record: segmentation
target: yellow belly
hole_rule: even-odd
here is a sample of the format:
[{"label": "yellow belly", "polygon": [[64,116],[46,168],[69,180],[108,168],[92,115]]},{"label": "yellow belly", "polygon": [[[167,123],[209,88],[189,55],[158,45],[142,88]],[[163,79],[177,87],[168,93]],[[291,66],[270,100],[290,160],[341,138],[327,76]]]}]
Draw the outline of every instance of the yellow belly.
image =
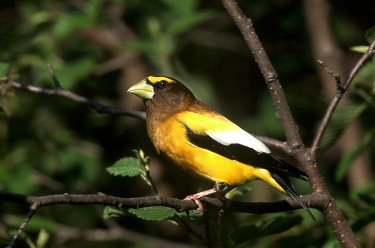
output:
[{"label": "yellow belly", "polygon": [[[216,182],[223,182],[232,185],[239,185],[252,180],[260,179],[266,182],[281,192],[286,193],[274,179],[273,179],[268,170],[241,163],[235,160],[229,159],[206,149],[201,148],[189,143],[187,137],[181,137],[181,133],[187,133],[182,123],[174,120],[169,120],[164,125],[153,128],[152,133],[151,134],[149,129],[149,134],[156,148],[164,153],[176,163],[184,168],[185,170]],[[163,137],[163,139],[157,138],[159,136]],[[172,132],[169,130],[175,130]]]}]

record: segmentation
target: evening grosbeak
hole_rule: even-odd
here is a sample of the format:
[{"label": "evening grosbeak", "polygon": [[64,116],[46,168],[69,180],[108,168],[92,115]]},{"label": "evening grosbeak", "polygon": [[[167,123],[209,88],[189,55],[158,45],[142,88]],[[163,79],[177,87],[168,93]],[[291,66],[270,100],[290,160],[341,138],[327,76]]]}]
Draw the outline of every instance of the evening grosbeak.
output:
[{"label": "evening grosbeak", "polygon": [[198,206],[198,212],[204,208],[198,198],[217,192],[221,184],[235,186],[243,184],[249,181],[259,179],[264,181],[277,190],[288,195],[313,217],[309,210],[296,193],[288,177],[291,176],[299,179],[306,180],[307,175],[302,171],[292,166],[272,153],[265,144],[195,98],[191,91],[180,82],[170,77],[162,76],[150,76],[129,88],[129,92],[143,99],[146,109],[146,121],[148,134],[158,153],[162,152],[177,164],[181,166],[186,170],[210,180],[216,183],[214,188],[189,196],[185,199],[194,200]]}]

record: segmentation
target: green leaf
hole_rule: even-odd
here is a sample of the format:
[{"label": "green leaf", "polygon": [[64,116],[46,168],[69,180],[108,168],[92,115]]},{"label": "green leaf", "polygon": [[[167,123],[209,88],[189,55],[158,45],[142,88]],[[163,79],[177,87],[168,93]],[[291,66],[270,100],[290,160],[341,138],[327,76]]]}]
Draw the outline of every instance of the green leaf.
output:
[{"label": "green leaf", "polygon": [[340,182],[344,179],[350,166],[356,158],[360,155],[362,151],[366,149],[373,140],[374,138],[374,132],[371,132],[366,134],[359,144],[354,147],[343,156],[336,170],[335,177],[336,181]]},{"label": "green leaf", "polygon": [[248,241],[254,240],[258,238],[260,238],[259,237],[261,230],[259,227],[254,224],[250,224],[252,225],[248,225],[240,227],[234,230],[231,234],[231,239],[236,243],[242,243]]},{"label": "green leaf", "polygon": [[[362,94],[360,95],[365,101],[370,102],[372,101],[373,94],[375,93],[375,60],[373,57],[373,59],[369,61],[363,66],[359,72],[355,77],[353,80],[353,83],[355,87],[353,91],[353,93]],[[362,92],[358,92],[358,90],[362,90]],[[366,97],[363,96],[366,95]]]},{"label": "green leaf", "polygon": [[132,177],[142,175],[140,176],[145,176],[146,172],[145,168],[137,158],[131,157],[127,157],[119,160],[109,167],[107,167],[107,171],[111,174],[115,176],[121,176],[125,177],[127,176]]},{"label": "green leaf", "polygon": [[72,89],[72,88],[78,81],[83,79],[85,78],[92,73],[93,68],[95,64],[94,60],[93,59],[89,57],[85,57],[85,58],[80,59],[70,63],[60,68],[55,68],[55,70],[57,77],[62,85],[63,88],[68,89]]},{"label": "green leaf", "polygon": [[231,237],[234,242],[239,243],[255,240],[266,236],[275,234],[283,232],[288,230],[297,225],[300,225],[303,219],[300,215],[294,215],[292,216],[280,216],[270,219],[264,221],[255,225],[253,224],[244,226],[239,228],[232,232]]},{"label": "green leaf", "polygon": [[167,29],[167,33],[171,35],[176,35],[184,32],[201,23],[213,17],[213,12],[206,11],[206,12],[195,13],[194,15],[182,17],[182,18],[177,19],[169,25]]},{"label": "green leaf", "polygon": [[38,236],[36,243],[36,244],[38,248],[42,248],[46,247],[46,245],[50,237],[49,231],[48,233],[45,229],[41,229]]},{"label": "green leaf", "polygon": [[326,148],[334,143],[337,139],[344,131],[350,123],[360,116],[367,107],[367,104],[346,104],[348,105],[339,106],[334,113],[325,133],[322,140],[321,145],[322,148]]},{"label": "green leaf", "polygon": [[357,194],[358,198],[362,201],[369,205],[370,206],[375,206],[375,197],[371,195],[367,194],[366,194],[361,193]]},{"label": "green leaf", "polygon": [[263,227],[262,233],[264,236],[269,235],[271,235],[283,232],[288,230],[292,228],[297,225],[301,225],[303,218],[299,215],[294,215],[290,216],[280,216],[273,219],[269,222]]},{"label": "green leaf", "polygon": [[147,207],[135,209],[129,209],[129,213],[136,215],[138,218],[150,221],[159,221],[168,219],[172,217],[177,213],[175,209],[163,206],[149,206],[151,207]]},{"label": "green leaf", "polygon": [[157,45],[155,47],[154,40],[150,41],[151,40],[143,40],[139,39],[135,41],[126,41],[128,42],[124,43],[123,48],[125,50],[135,51],[147,53],[152,53],[156,52]]},{"label": "green leaf", "polygon": [[[47,217],[37,216],[39,215],[34,215],[33,217],[26,227],[26,231],[29,232],[38,232],[42,228],[49,232],[55,232],[58,230],[58,226],[55,220],[51,219]],[[16,222],[21,223],[24,221],[24,216],[20,216],[18,221]]]},{"label": "green leaf", "polygon": [[[365,36],[368,43],[372,43],[374,41],[375,37],[375,26],[372,27],[366,31]],[[369,47],[370,46],[354,46],[349,49],[355,52],[364,53],[365,53]]]},{"label": "green leaf", "polygon": [[374,41],[375,37],[375,26],[372,27],[366,31],[365,35],[366,39],[369,43],[372,43]]},{"label": "green leaf", "polygon": [[358,187],[357,187],[353,190],[350,193],[350,199],[352,202],[356,202],[361,201],[369,205],[370,206],[374,206],[375,204],[375,182],[370,182]]},{"label": "green leaf", "polygon": [[0,62],[0,79],[2,79],[8,76],[8,72],[10,67],[11,66],[7,63]]},{"label": "green leaf", "polygon": [[115,218],[126,215],[126,214],[123,209],[118,209],[113,207],[107,206],[106,206],[103,211],[103,217],[104,219]]},{"label": "green leaf", "polygon": [[70,35],[74,32],[84,28],[91,25],[95,19],[91,17],[93,16],[88,15],[84,15],[81,13],[76,13],[78,14],[73,14],[61,16],[61,18],[58,18],[53,31],[55,36],[60,39],[66,37]]},{"label": "green leaf", "polygon": [[374,221],[375,219],[375,209],[373,208],[369,209],[367,209],[367,211],[362,209],[361,211],[363,214],[364,210],[366,212],[351,225],[351,226],[354,232],[356,232],[358,231],[368,224]]},{"label": "green leaf", "polygon": [[364,53],[368,50],[369,46],[366,46],[361,45],[357,46],[354,46],[350,48],[350,50],[356,52],[360,53]]},{"label": "green leaf", "polygon": [[168,0],[162,0],[163,3],[167,5],[169,9],[174,12],[179,13],[182,15],[186,15],[192,13],[196,7],[198,2],[197,0],[186,0],[182,1]]}]

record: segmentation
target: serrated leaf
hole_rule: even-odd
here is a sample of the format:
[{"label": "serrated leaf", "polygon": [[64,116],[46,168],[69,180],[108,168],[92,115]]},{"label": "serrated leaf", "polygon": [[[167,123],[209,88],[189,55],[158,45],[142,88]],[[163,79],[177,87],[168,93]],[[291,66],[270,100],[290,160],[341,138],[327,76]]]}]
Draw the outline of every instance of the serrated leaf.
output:
[{"label": "serrated leaf", "polygon": [[348,125],[361,115],[368,105],[364,104],[346,104],[348,105],[339,106],[334,113],[325,133],[322,140],[321,145],[322,148],[326,148],[335,142],[340,135],[344,132]]},{"label": "serrated leaf", "polygon": [[111,166],[106,168],[109,173],[115,176],[121,176],[125,177],[127,176],[132,177],[141,175],[142,176],[146,175],[146,172],[144,167],[138,159],[133,157],[127,157],[121,159],[116,162]]},{"label": "serrated leaf", "polygon": [[150,221],[159,221],[168,219],[172,217],[177,213],[175,209],[163,206],[149,206],[151,207],[147,207],[135,209],[129,209],[129,213],[133,214],[139,218]]},{"label": "serrated leaf", "polygon": [[291,216],[280,216],[275,218],[264,226],[262,232],[263,236],[271,235],[283,232],[288,230],[292,228],[297,225],[300,225],[303,219],[300,215],[295,215]]},{"label": "serrated leaf", "polygon": [[336,181],[340,182],[344,179],[350,166],[353,162],[361,153],[364,149],[368,147],[371,142],[372,142],[374,137],[374,133],[372,132],[367,134],[366,134],[359,144],[354,147],[343,156],[336,170],[335,177]]},{"label": "serrated leaf", "polygon": [[106,219],[113,218],[117,218],[117,217],[126,215],[126,214],[123,209],[118,209],[113,207],[107,206],[106,206],[103,211],[103,218]]}]

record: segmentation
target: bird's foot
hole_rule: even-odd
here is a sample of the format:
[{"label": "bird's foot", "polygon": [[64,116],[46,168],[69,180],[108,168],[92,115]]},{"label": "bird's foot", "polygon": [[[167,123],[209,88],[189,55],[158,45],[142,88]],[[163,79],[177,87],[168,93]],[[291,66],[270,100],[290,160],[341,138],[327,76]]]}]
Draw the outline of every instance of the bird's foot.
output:
[{"label": "bird's foot", "polygon": [[192,200],[197,204],[198,208],[195,210],[199,213],[204,209],[202,204],[200,200],[200,198],[204,197],[206,196],[217,192],[217,189],[213,188],[208,190],[207,190],[197,193],[198,194],[189,195],[184,198],[184,200]]}]

